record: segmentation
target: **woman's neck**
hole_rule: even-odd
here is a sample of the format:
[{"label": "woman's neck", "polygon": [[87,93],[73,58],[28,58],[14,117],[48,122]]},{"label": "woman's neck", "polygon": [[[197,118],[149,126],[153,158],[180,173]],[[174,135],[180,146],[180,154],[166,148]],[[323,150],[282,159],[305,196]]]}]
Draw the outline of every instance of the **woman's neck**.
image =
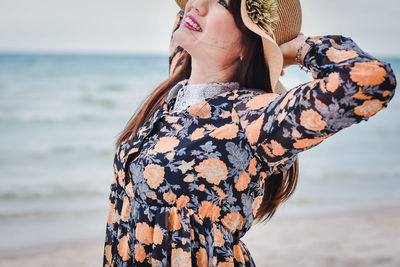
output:
[{"label": "woman's neck", "polygon": [[191,74],[187,84],[213,83],[223,83],[235,81],[238,66],[239,62],[237,61],[225,66],[221,65],[211,64],[206,64],[202,61],[201,63],[192,58],[191,70]]}]

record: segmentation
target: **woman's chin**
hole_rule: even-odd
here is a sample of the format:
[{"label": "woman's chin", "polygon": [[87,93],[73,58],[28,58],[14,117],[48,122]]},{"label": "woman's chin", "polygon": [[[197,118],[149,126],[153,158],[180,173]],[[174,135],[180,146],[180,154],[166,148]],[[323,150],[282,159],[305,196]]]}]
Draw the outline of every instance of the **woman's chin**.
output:
[{"label": "woman's chin", "polygon": [[191,48],[195,47],[197,39],[195,38],[190,30],[186,28],[181,25],[181,27],[174,33],[173,38],[176,43],[187,51],[191,50]]}]

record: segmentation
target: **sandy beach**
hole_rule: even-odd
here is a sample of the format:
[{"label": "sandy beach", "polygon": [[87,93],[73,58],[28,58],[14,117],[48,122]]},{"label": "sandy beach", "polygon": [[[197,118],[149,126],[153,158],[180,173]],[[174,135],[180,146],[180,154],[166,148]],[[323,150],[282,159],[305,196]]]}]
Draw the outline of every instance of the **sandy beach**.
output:
[{"label": "sandy beach", "polygon": [[[376,210],[361,210],[325,215],[287,216],[280,216],[279,212],[268,224],[257,224],[247,233],[243,240],[248,247],[258,267],[270,266],[400,266],[400,208],[394,207]],[[103,236],[92,239],[66,243],[50,244],[43,244],[39,246],[4,250],[0,250],[0,266],[14,267],[29,266],[102,266]]]},{"label": "sandy beach", "polygon": [[400,208],[388,208],[380,210],[361,210],[343,213],[302,217],[275,217],[267,224],[254,226],[244,239],[258,267],[269,266],[389,266],[400,266]]}]

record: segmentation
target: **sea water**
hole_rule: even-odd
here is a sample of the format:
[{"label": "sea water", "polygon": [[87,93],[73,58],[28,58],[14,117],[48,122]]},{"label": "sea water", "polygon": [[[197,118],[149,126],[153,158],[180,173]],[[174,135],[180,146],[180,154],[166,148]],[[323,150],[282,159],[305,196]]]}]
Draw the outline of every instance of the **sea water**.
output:
[{"label": "sea water", "polygon": [[[138,107],[155,87],[168,77],[168,58],[164,55],[102,55],[0,54],[0,248],[7,248],[103,236],[107,219],[109,190],[113,177],[113,159],[116,139]],[[326,140],[320,145],[299,155],[300,173],[298,185],[293,197],[280,208],[276,216],[289,216],[301,214],[329,213],[362,208],[397,207],[400,203],[400,147],[398,139],[400,135],[400,97],[396,95],[387,109],[382,111],[368,121],[353,126],[338,133]],[[282,81],[287,88],[309,81],[313,78],[294,66],[287,69]],[[381,58],[390,63],[399,77],[400,72],[400,58]]]}]

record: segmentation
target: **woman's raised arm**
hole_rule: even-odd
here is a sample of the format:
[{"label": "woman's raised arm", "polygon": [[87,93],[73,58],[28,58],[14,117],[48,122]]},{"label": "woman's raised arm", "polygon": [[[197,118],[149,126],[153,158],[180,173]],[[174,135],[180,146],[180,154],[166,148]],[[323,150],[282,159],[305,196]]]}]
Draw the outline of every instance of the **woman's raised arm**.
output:
[{"label": "woman's raised arm", "polygon": [[318,144],[328,137],[342,129],[359,122],[368,119],[386,106],[393,96],[396,85],[396,78],[389,64],[380,61],[363,51],[349,38],[338,35],[326,35],[328,36],[309,37],[306,41],[310,48],[304,58],[304,66],[311,70],[314,80],[308,83],[296,87],[281,95],[266,93],[244,99],[239,103],[235,107],[247,137],[256,155],[269,165],[271,172],[288,168],[294,161],[297,154]]}]

